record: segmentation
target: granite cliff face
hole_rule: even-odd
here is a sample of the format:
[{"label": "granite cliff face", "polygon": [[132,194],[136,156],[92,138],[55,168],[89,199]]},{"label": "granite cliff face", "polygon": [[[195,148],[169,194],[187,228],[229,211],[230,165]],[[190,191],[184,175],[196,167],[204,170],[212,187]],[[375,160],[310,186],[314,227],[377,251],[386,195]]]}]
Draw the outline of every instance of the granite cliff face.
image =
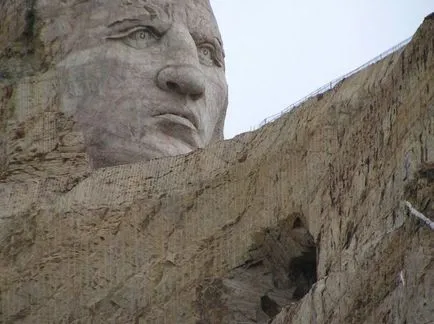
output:
[{"label": "granite cliff face", "polygon": [[[204,323],[284,323],[429,323],[434,320],[434,235],[429,228],[409,214],[402,201],[407,200],[428,217],[434,217],[434,20],[431,14],[405,48],[345,80],[334,89],[303,104],[274,122],[257,130],[186,155],[91,171],[83,148],[83,135],[74,130],[74,121],[63,115],[56,105],[56,76],[42,64],[23,66],[15,80],[3,78],[1,91],[0,230],[0,318],[3,323]],[[38,60],[43,63],[44,48],[37,48]]]}]

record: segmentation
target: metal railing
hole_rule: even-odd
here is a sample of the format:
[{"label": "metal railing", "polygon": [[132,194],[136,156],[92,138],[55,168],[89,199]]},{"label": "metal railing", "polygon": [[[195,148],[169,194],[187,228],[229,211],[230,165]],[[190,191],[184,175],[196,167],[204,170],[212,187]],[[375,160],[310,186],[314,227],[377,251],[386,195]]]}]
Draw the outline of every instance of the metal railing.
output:
[{"label": "metal railing", "polygon": [[412,37],[410,37],[384,52],[359,67],[344,75],[328,83],[314,91],[309,94],[301,99],[292,104],[280,112],[266,118],[262,120],[260,124],[251,128],[251,130],[257,129],[263,126],[268,123],[273,121],[280,117],[284,114],[303,103],[309,99],[330,90],[335,87],[338,83],[351,76],[364,69],[370,65],[374,64],[393,53],[401,49],[405,46],[411,41]]}]

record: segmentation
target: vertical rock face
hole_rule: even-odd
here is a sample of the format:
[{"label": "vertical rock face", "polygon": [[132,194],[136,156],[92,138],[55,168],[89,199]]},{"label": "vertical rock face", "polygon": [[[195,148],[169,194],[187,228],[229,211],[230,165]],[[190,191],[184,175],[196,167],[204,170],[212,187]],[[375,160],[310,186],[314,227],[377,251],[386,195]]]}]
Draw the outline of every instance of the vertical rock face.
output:
[{"label": "vertical rock face", "polygon": [[[290,113],[263,128],[185,155],[90,171],[82,133],[74,127],[74,121],[59,110],[49,69],[42,73],[38,56],[28,67],[20,64],[22,76],[13,82],[2,80],[1,99],[1,143],[4,154],[0,156],[0,319],[6,323],[268,323],[425,323],[433,321],[433,232],[408,213],[402,202],[407,200],[428,217],[434,218],[434,78],[434,19],[427,17],[410,44],[403,49],[353,76],[320,97],[309,100]],[[16,29],[7,31],[9,40],[25,26],[27,18],[24,14]]]}]

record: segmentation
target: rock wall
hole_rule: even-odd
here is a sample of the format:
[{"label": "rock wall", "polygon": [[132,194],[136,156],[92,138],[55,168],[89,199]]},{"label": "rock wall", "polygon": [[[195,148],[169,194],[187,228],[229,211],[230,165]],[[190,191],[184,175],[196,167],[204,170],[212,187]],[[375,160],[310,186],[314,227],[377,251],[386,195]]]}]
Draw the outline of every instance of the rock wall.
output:
[{"label": "rock wall", "polygon": [[427,17],[410,44],[403,49],[347,79],[329,92],[311,99],[271,124],[187,155],[91,171],[83,147],[82,135],[74,131],[74,122],[59,113],[55,94],[56,78],[49,70],[21,78],[17,81],[3,80],[1,92],[1,139],[3,151],[0,161],[0,317],[3,323],[265,323],[426,323],[434,320],[433,250],[434,236],[429,228],[408,213],[402,202],[407,200],[428,217],[434,217],[434,18]]}]

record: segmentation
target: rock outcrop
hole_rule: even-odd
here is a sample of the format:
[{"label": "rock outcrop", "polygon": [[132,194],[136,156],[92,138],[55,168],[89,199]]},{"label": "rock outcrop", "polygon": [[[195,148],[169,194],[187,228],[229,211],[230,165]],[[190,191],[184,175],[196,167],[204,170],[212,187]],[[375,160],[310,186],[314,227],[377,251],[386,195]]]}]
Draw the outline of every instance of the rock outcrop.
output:
[{"label": "rock outcrop", "polygon": [[434,18],[427,17],[408,46],[345,80],[331,91],[311,99],[274,122],[257,130],[185,155],[91,171],[83,147],[83,136],[74,130],[73,122],[58,111],[55,94],[56,79],[50,71],[29,73],[16,82],[2,81],[0,130],[3,153],[0,162],[0,319],[5,323],[266,323],[428,323],[434,320],[434,233],[409,213],[402,201],[407,200],[428,217],[434,217]]}]

